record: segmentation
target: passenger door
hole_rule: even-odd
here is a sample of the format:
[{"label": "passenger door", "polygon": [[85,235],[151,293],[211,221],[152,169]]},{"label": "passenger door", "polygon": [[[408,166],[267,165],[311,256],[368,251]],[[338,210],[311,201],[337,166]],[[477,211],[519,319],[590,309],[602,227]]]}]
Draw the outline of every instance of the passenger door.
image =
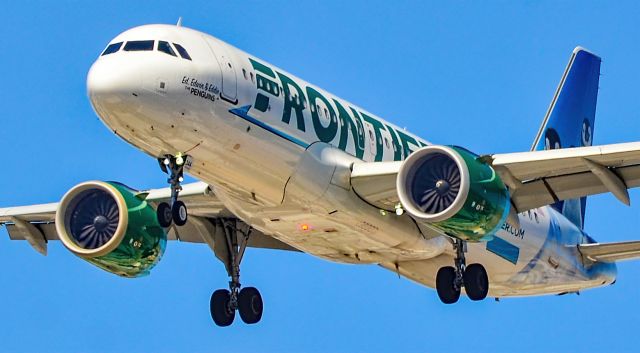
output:
[{"label": "passenger door", "polygon": [[237,104],[238,101],[237,96],[237,77],[230,54],[224,44],[215,42],[208,38],[204,38],[204,39],[217,61],[220,67],[222,76],[222,85],[220,94],[221,98],[233,104]]}]

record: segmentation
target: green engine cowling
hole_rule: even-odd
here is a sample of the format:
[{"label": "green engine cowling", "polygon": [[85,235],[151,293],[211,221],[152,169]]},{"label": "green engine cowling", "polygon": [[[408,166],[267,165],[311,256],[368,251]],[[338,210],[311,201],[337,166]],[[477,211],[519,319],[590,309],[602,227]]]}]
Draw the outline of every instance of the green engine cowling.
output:
[{"label": "green engine cowling", "polygon": [[63,196],[56,214],[56,230],[61,241],[70,251],[103,270],[125,277],[138,277],[146,275],[159,261],[165,250],[167,238],[165,230],[158,223],[155,210],[144,199],[136,196],[136,191],[122,184],[114,182],[88,181],[75,186]]},{"label": "green engine cowling", "polygon": [[509,213],[510,205],[509,191],[493,168],[481,160],[478,156],[463,148],[454,146],[432,146],[425,147],[411,154],[403,163],[397,177],[397,190],[403,208],[416,219],[448,235],[467,241],[486,241],[491,239],[493,235],[504,223]]}]

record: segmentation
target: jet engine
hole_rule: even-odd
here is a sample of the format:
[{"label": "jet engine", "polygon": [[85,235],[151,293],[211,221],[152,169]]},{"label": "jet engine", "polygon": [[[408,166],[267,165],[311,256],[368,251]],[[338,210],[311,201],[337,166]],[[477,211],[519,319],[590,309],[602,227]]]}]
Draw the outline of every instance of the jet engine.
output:
[{"label": "jet engine", "polygon": [[509,213],[510,197],[507,189],[494,169],[471,152],[461,147],[450,146],[427,146],[411,154],[402,164],[397,177],[397,190],[402,207],[418,221],[433,227],[446,234],[467,241],[487,241],[501,227]]},{"label": "jet engine", "polygon": [[78,256],[106,271],[125,277],[137,277],[146,275],[159,261],[165,249],[167,237],[165,231],[158,223],[155,210],[134,190],[120,183],[112,182],[91,181],[82,183],[74,187],[63,196],[56,214],[56,229],[59,237],[65,247]]}]

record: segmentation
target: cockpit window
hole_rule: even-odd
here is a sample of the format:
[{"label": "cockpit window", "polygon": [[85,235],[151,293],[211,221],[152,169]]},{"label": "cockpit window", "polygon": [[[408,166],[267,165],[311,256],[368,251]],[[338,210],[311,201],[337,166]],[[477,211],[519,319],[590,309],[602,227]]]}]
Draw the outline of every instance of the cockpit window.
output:
[{"label": "cockpit window", "polygon": [[113,43],[107,46],[107,47],[103,52],[101,55],[102,56],[114,53],[120,50],[121,46],[122,46],[123,42],[116,42],[118,43]]},{"label": "cockpit window", "polygon": [[176,56],[177,56],[174,51],[171,47],[169,43],[165,41],[159,41],[158,46],[158,51],[162,52],[175,57]]},{"label": "cockpit window", "polygon": [[192,60],[188,53],[181,45],[174,43],[173,43],[176,49],[179,53],[181,57],[188,60]]},{"label": "cockpit window", "polygon": [[128,41],[125,45],[123,50],[126,51],[152,51],[154,46],[154,41],[152,40],[145,40],[143,41]]}]

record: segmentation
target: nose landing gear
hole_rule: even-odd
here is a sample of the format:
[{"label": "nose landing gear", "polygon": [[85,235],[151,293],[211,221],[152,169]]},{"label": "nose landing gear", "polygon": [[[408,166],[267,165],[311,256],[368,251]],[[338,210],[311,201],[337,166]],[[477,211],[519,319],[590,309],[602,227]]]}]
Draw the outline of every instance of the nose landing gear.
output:
[{"label": "nose landing gear", "polygon": [[488,276],[484,267],[480,264],[472,264],[466,267],[466,260],[464,255],[466,248],[466,244],[461,240],[455,238],[453,244],[456,251],[455,267],[448,266],[439,269],[436,278],[436,290],[441,301],[446,304],[452,304],[457,302],[460,296],[461,289],[464,287],[467,295],[471,300],[476,301],[485,299],[488,293],[489,285]]},{"label": "nose landing gear", "polygon": [[186,205],[178,199],[179,194],[182,189],[181,184],[183,180],[183,172],[185,166],[190,166],[191,162],[190,156],[184,156],[178,153],[176,156],[168,155],[158,159],[161,168],[165,173],[169,174],[168,182],[171,188],[171,198],[169,203],[163,202],[158,205],[157,210],[157,216],[159,224],[166,229],[174,223],[178,226],[182,226],[187,223],[188,214]]}]

